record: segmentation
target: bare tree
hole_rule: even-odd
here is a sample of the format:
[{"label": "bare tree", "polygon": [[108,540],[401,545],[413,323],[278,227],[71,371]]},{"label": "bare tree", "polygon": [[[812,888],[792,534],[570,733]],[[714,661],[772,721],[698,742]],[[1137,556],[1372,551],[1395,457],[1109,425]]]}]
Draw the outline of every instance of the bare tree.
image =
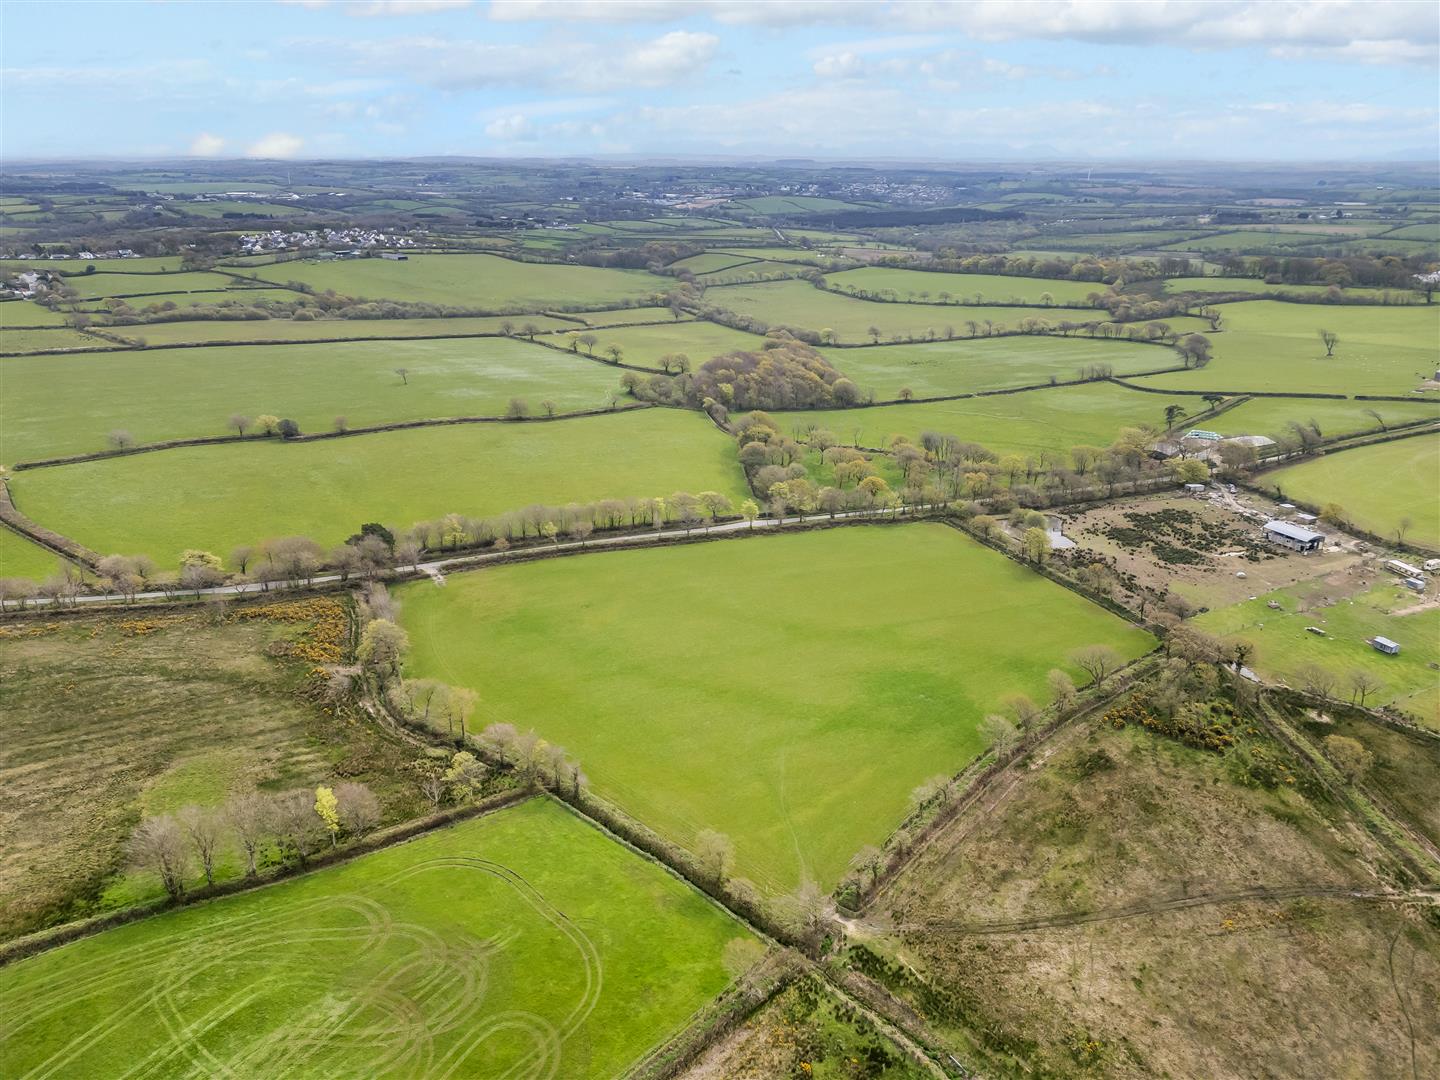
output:
[{"label": "bare tree", "polygon": [[135,445],[135,439],[129,431],[124,429],[116,429],[111,431],[107,437],[108,443],[112,449],[119,450],[131,448]]},{"label": "bare tree", "polygon": [[1318,331],[1320,339],[1326,348],[1326,357],[1332,357],[1334,349],[1338,343],[1339,339],[1338,334],[1330,330],[1322,329]]},{"label": "bare tree", "polygon": [[318,837],[320,820],[315,811],[315,797],[312,791],[305,789],[297,789],[278,794],[273,800],[274,823],[277,833],[287,841],[302,865],[306,862]]},{"label": "bare tree", "polygon": [[1308,693],[1324,698],[1332,697],[1337,681],[1335,674],[1321,665],[1312,663],[1303,666],[1296,671],[1295,678],[1300,687]]},{"label": "bare tree", "polygon": [[734,846],[729,837],[715,830],[707,829],[701,831],[697,836],[695,849],[697,858],[716,887],[723,885],[733,867],[734,855]]},{"label": "bare tree", "polygon": [[216,849],[222,832],[222,817],[211,808],[188,804],[178,812],[177,818],[201,863],[207,886],[214,886],[214,861]]},{"label": "bare tree", "polygon": [[979,732],[982,738],[997,755],[1003,757],[1018,741],[1020,733],[1016,725],[1000,714],[989,714],[979,724]]},{"label": "bare tree", "polygon": [[142,820],[129,842],[129,859],[135,867],[155,873],[159,878],[168,895],[173,899],[178,899],[184,895],[184,879],[187,867],[185,835],[181,827],[174,817],[166,815]]},{"label": "bare tree", "polygon": [[334,791],[338,814],[346,830],[353,836],[362,836],[379,824],[381,813],[379,800],[365,784],[354,782],[346,782],[335,786]]},{"label": "bare tree", "polygon": [[258,850],[270,833],[272,817],[270,801],[266,796],[254,791],[240,794],[230,799],[224,807],[224,815],[246,855],[247,865],[247,876],[255,876]]},{"label": "bare tree", "polygon": [[880,871],[884,868],[886,859],[883,851],[874,845],[864,845],[851,860],[849,865],[851,869],[857,873],[868,876],[871,887],[875,885]]},{"label": "bare tree", "polygon": [[1352,693],[1351,698],[1352,703],[1357,703],[1363,708],[1368,697],[1380,692],[1383,688],[1383,684],[1377,677],[1362,669],[1355,669],[1348,674],[1347,681]]},{"label": "bare tree", "polygon": [[1071,655],[1071,659],[1090,676],[1096,687],[1102,685],[1105,679],[1122,665],[1122,658],[1112,647],[1104,645],[1093,645],[1075,651]]},{"label": "bare tree", "polygon": [[429,769],[419,774],[417,782],[421,794],[431,805],[433,809],[438,809],[447,789],[443,774],[439,770]]},{"label": "bare tree", "polygon": [[409,369],[405,367],[399,367],[393,370],[402,380],[402,385],[408,385],[408,379]]},{"label": "bare tree", "polygon": [[235,428],[238,434],[243,436],[252,423],[251,418],[245,415],[236,413],[231,415],[228,422],[228,426]]}]

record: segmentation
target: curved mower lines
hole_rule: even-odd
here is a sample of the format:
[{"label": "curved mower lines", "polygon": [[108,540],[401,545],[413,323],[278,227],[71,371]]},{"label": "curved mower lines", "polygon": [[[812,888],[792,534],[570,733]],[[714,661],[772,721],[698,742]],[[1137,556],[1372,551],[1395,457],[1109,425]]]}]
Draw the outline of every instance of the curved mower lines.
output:
[{"label": "curved mower lines", "polygon": [[[394,920],[382,901],[350,893],[214,919],[204,927],[107,957],[105,969],[80,978],[56,979],[4,1007],[7,1041],[36,1025],[57,1026],[88,1007],[88,999],[133,991],[130,1005],[84,1028],[23,1075],[28,1080],[52,1080],[71,1075],[85,1050],[143,1014],[164,1033],[153,1051],[137,1056],[119,1080],[166,1076],[243,1077],[309,1075],[319,1067],[329,1075],[345,1075],[349,1052],[364,1051],[364,1074],[446,1079],[469,1074],[465,1064],[494,1037],[506,1033],[529,1045],[499,1076],[512,1080],[552,1080],[560,1076],[565,1045],[595,1009],[604,981],[600,954],[585,933],[517,873],[500,864],[474,856],[450,856],[420,862],[380,882],[380,889],[440,869],[467,869],[487,874],[508,886],[539,922],[575,949],[577,1000],[562,1018],[549,1018],[523,1010],[486,1011],[492,961],[520,932],[484,939],[446,940],[428,928]],[[306,946],[330,941],[352,944],[351,972],[315,970]],[[237,1041],[234,1031],[262,1026],[253,1014],[282,1017],[259,1036]]]}]

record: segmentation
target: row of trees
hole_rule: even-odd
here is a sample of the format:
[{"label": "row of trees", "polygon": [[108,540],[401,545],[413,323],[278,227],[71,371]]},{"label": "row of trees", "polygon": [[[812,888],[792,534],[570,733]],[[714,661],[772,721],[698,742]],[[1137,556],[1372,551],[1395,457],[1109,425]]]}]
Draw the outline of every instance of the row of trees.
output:
[{"label": "row of trees", "polygon": [[129,842],[129,859],[134,868],[154,873],[171,899],[181,898],[198,867],[207,887],[215,884],[217,858],[229,847],[244,856],[246,877],[255,877],[263,857],[272,856],[281,863],[304,865],[319,846],[338,846],[342,838],[360,838],[380,824],[382,807],[373,792],[362,783],[346,782],[337,785],[272,793],[253,791],[236,795],[219,807],[187,805],[175,813],[143,818]]}]

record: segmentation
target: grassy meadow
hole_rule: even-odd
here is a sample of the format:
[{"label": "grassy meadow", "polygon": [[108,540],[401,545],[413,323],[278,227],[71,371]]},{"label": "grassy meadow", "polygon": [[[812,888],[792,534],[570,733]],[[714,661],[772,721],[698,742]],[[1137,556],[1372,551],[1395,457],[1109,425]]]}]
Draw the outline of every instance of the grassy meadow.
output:
[{"label": "grassy meadow", "polygon": [[[293,418],[307,434],[332,430],[335,418],[343,415],[355,427],[396,421],[461,416],[502,416],[511,397],[524,398],[535,415],[543,414],[542,401],[552,401],[559,412],[603,407],[619,383],[616,372],[597,362],[508,338],[453,339],[222,347],[0,359],[6,394],[0,404],[0,460],[10,462],[105,449],[110,431],[124,428],[141,444],[175,438],[235,434],[226,425],[231,414]],[[403,381],[396,368],[408,369]]]},{"label": "grassy meadow", "polygon": [[1095,364],[1109,364],[1117,376],[1174,365],[1177,355],[1169,349],[1124,342],[1112,342],[1072,337],[1018,336],[824,350],[831,362],[860,387],[862,393],[873,392],[877,400],[895,400],[903,387],[919,398],[1075,379],[1083,368]]},{"label": "grassy meadow", "polygon": [[[1322,578],[1196,616],[1196,627],[1226,639],[1249,641],[1257,650],[1249,665],[1260,673],[1295,684],[1307,665],[1318,665],[1335,675],[1337,697],[1349,698],[1346,679],[1351,671],[1361,670],[1379,679],[1383,689],[1368,699],[1368,705],[1390,704],[1418,716],[1426,724],[1440,731],[1440,606],[1404,614],[1394,614],[1415,607],[1421,597],[1399,584],[1399,579],[1385,573],[1374,587],[1352,598],[1332,599]],[[1400,643],[1402,652],[1392,656],[1376,651],[1365,642],[1378,634]],[[1318,626],[1327,632],[1324,637],[1306,631],[1308,626]],[[1267,606],[1272,600],[1282,605],[1278,611]]]},{"label": "grassy meadow", "polygon": [[17,577],[40,581],[52,576],[61,560],[54,553],[6,527],[0,526],[0,578]]},{"label": "grassy meadow", "polygon": [[947,327],[953,328],[955,336],[969,336],[967,321],[977,321],[981,335],[987,318],[998,328],[1017,325],[1024,318],[1035,316],[1058,322],[1062,320],[1085,321],[1108,318],[1105,312],[1093,309],[988,307],[876,302],[847,297],[817,289],[805,281],[788,280],[747,285],[727,286],[709,290],[706,295],[707,303],[760,320],[770,326],[787,326],[816,331],[834,329],[841,343],[856,344],[871,341],[870,326],[879,330],[882,343],[896,337],[946,336]]},{"label": "grassy meadow", "polygon": [[1288,498],[1296,498],[1315,505],[1338,502],[1351,520],[1371,532],[1392,537],[1403,518],[1412,522],[1404,538],[1431,548],[1440,548],[1440,436],[1425,435],[1339,452],[1263,474],[1257,479],[1266,489],[1277,488]]},{"label": "grassy meadow", "polygon": [[[1148,385],[1203,390],[1294,392],[1356,394],[1407,394],[1436,371],[1435,342],[1440,339],[1440,306],[1338,306],[1259,300],[1222,305],[1222,331],[1210,335],[1214,358],[1205,368],[1180,375],[1150,376]],[[1333,357],[1328,358],[1318,332],[1323,328],[1340,336]]]},{"label": "grassy meadow", "polygon": [[57,350],[74,350],[115,349],[121,347],[103,339],[64,327],[39,329],[0,329],[0,353],[26,354]]},{"label": "grassy meadow", "polygon": [[[854,289],[881,294],[892,293],[902,300],[948,299],[969,304],[1015,303],[1039,306],[1071,305],[1084,307],[1089,294],[1106,292],[1108,287],[1101,283],[1003,275],[965,274],[877,267],[865,267],[827,275],[827,281],[832,288],[848,291]],[[1096,317],[1109,318],[1102,310]]]},{"label": "grassy meadow", "polygon": [[[1244,292],[1260,294],[1327,295],[1330,287],[1325,285],[1305,284],[1268,283],[1262,279],[1219,276],[1169,278],[1165,280],[1165,291],[1172,295],[1187,292],[1237,293]],[[1361,297],[1378,299],[1386,294],[1404,299],[1413,296],[1408,290],[1388,290],[1376,288],[1353,287],[1341,290],[1343,295],[1350,298]]]},{"label": "grassy meadow", "polygon": [[468,424],[403,430],[297,443],[273,439],[175,449],[18,472],[9,483],[16,505],[34,520],[104,553],[149,554],[163,567],[172,567],[180,550],[195,547],[226,555],[233,546],[284,535],[303,534],[331,546],[370,520],[401,528],[450,513],[481,516],[541,503],[554,505],[613,497],[667,495],[676,490],[717,490],[739,498],[746,490],[732,442],[698,414],[666,409],[648,409],[552,422]]},{"label": "grassy meadow", "polygon": [[1105,382],[945,402],[901,404],[834,410],[783,412],[774,414],[783,425],[814,426],[833,431],[842,442],[882,448],[900,434],[913,440],[925,431],[935,431],[979,443],[1000,454],[1066,453],[1074,445],[1109,446],[1124,427],[1147,424],[1162,429],[1166,407],[1175,403],[1191,413],[1205,407],[1199,399],[1137,392]]},{"label": "grassy meadow", "polygon": [[[504,323],[532,324],[542,331],[563,330],[575,324],[543,315],[528,315],[520,319],[497,316],[422,319],[328,319],[298,320],[283,318],[258,320],[178,321],[146,323],[108,327],[106,332],[151,345],[190,343],[234,343],[280,341],[318,341],[353,338],[419,338],[452,335],[500,334]],[[0,332],[0,343],[6,336]]]},{"label": "grassy meadow", "polygon": [[[214,294],[218,290],[226,290],[236,285],[235,280],[225,274],[207,271],[190,271],[161,274],[127,273],[79,274],[65,277],[65,283],[81,299],[137,296],[143,294],[180,294],[203,292]],[[132,306],[140,305],[138,300]]]},{"label": "grassy meadow", "polygon": [[303,282],[318,292],[330,291],[357,298],[398,300],[497,312],[539,311],[552,306],[592,306],[642,298],[665,292],[669,282],[640,270],[624,270],[548,263],[526,263],[487,254],[459,255],[413,255],[403,262],[375,258],[326,262],[289,262],[247,270],[260,280],[282,284],[292,281]]},{"label": "grassy meadow", "polygon": [[411,1075],[612,1077],[677,1028],[730,981],[721,957],[728,943],[751,935],[701,895],[547,800],[536,800],[268,888],[158,916],[58,948],[0,970],[0,1007],[7,1019],[5,1059],[11,1076],[116,1076],[142,1065],[152,1077],[186,1076],[203,1060],[205,1071],[237,1075]]},{"label": "grassy meadow", "polygon": [[[578,333],[593,332],[598,340],[593,352],[596,358],[608,359],[608,348],[613,345],[622,349],[621,363],[660,369],[661,358],[667,354],[683,354],[689,357],[694,370],[713,357],[738,350],[757,350],[763,343],[763,338],[706,321],[685,320],[658,325],[622,326]],[[548,339],[569,349],[574,331],[565,331]],[[577,345],[581,354],[587,353],[587,346]],[[611,381],[613,385],[618,385],[618,372]]]},{"label": "grassy meadow", "polygon": [[903,818],[911,790],[929,776],[956,771],[984,749],[976,723],[1015,692],[1046,700],[1045,673],[1076,647],[1106,642],[1133,658],[1154,644],[1147,634],[943,525],[921,524],[763,537],[651,551],[614,552],[501,567],[452,577],[442,590],[426,582],[398,590],[412,646],[407,673],[472,687],[481,695],[473,726],[507,721],[566,747],[583,764],[597,792],[684,846],[706,828],[729,834],[736,847],[737,871],[771,895],[792,889],[805,877],[829,888],[861,845],[880,842]]},{"label": "grassy meadow", "polygon": [[[1313,420],[1325,437],[1364,433],[1413,421],[1440,418],[1440,400],[1411,402],[1268,398],[1256,397],[1222,413],[1203,425],[1224,435],[1261,434],[1277,438],[1291,432],[1291,422],[1308,426]],[[1379,413],[1379,422],[1371,413]]]}]

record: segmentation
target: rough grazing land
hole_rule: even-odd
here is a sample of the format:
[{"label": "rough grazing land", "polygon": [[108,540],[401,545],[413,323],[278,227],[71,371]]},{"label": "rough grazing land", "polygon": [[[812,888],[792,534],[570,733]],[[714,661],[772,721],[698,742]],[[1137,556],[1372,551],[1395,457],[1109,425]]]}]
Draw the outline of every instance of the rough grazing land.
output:
[{"label": "rough grazing land", "polygon": [[463,425],[405,430],[290,445],[278,440],[183,448],[17,473],[10,486],[17,505],[35,520],[103,552],[147,553],[168,568],[185,548],[198,547],[224,555],[235,545],[297,533],[330,545],[341,542],[365,521],[381,521],[399,529],[450,513],[481,516],[529,506],[712,489],[742,498],[743,481],[731,441],[701,416],[662,408],[544,423]]},{"label": "rough grazing land", "polygon": [[414,643],[409,673],[474,687],[482,697],[474,725],[508,721],[567,747],[585,767],[599,793],[683,845],[707,828],[727,833],[737,848],[737,872],[775,894],[808,877],[828,887],[861,845],[880,842],[903,817],[912,788],[934,774],[955,772],[983,748],[975,725],[1013,692],[1045,699],[1045,674],[1074,648],[1102,641],[1133,657],[1152,647],[1149,635],[942,525],[915,525],[757,538],[667,550],[607,553],[455,575],[442,591],[427,583],[402,589],[403,619]]},{"label": "rough grazing land", "polygon": [[[96,617],[45,624],[15,623],[0,629],[0,784],[6,793],[0,824],[0,938],[134,899],[155,889],[150,881],[121,878],[124,842],[143,813],[168,813],[189,802],[211,806],[240,791],[308,786],[343,770],[345,777],[365,781],[389,802],[392,792],[382,773],[392,765],[393,749],[366,729],[340,723],[298,695],[305,668],[265,655],[271,644],[315,639],[315,622],[262,618],[211,625],[207,615]],[[290,615],[323,614],[339,606],[324,600],[287,605]],[[225,853],[222,875],[244,868]],[[407,806],[416,799],[406,788],[395,795]]]},{"label": "rough grazing land", "polygon": [[6,391],[0,407],[0,459],[10,462],[106,449],[109,432],[123,428],[140,443],[236,433],[226,425],[231,415],[271,415],[295,420],[304,432],[329,432],[340,415],[353,427],[416,419],[505,414],[510,399],[521,397],[538,416],[548,399],[559,412],[602,408],[618,383],[615,372],[595,362],[513,339],[483,338],[203,348],[64,357],[11,358],[0,361]]},{"label": "rough grazing land", "polygon": [[0,1010],[6,1015],[8,1076],[117,1076],[138,1068],[148,1076],[228,1075],[613,1077],[726,985],[723,947],[747,932],[683,883],[546,801],[535,801],[273,887],[132,924],[0,970]]},{"label": "rough grazing land", "polygon": [[1369,531],[1393,537],[1403,518],[1412,522],[1404,537],[1431,548],[1440,547],[1440,435],[1399,440],[1337,453],[1262,475],[1261,481],[1267,488],[1277,487],[1287,496],[1317,505],[1338,502],[1350,518]]},{"label": "rough grazing land", "polygon": [[[1132,728],[1091,730],[1021,778],[997,809],[959,819],[900,877],[882,906],[901,931],[883,946],[912,966],[933,991],[892,972],[889,977],[956,1046],[1008,1073],[1015,1058],[1048,1075],[1159,1076],[1426,1076],[1440,1068],[1440,1015],[1426,1004],[1440,995],[1440,933],[1416,911],[1333,898],[1299,896],[1270,902],[1224,897],[1261,886],[1377,887],[1366,861],[1375,852],[1355,827],[1291,787],[1272,791],[1236,784],[1225,759]],[[1107,911],[1136,905],[1152,913],[1012,932],[961,933],[959,928],[1078,911]],[[1204,895],[1217,902],[1177,910],[1155,909],[1161,901]]]}]

